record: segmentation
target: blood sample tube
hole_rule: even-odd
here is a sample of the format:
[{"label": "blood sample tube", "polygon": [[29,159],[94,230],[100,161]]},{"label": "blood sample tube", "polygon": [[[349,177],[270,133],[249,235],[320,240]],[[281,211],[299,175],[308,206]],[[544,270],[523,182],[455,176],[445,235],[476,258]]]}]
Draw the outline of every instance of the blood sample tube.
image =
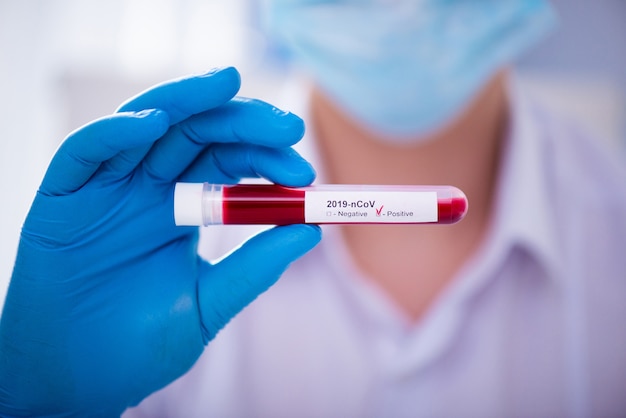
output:
[{"label": "blood sample tube", "polygon": [[176,225],[260,224],[281,225],[303,223],[328,224],[451,224],[459,221],[467,214],[468,205],[467,198],[461,190],[452,186],[336,185],[317,185],[295,188],[266,184],[219,185],[206,183],[176,183],[174,195],[174,216]]}]

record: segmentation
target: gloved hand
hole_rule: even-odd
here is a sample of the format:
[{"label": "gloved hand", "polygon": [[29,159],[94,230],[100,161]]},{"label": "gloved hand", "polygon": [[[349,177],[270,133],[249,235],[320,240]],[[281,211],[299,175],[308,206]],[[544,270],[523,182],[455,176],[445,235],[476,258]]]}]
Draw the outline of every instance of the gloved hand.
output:
[{"label": "gloved hand", "polygon": [[304,130],[302,119],[259,101],[233,98],[240,86],[237,70],[229,68],[161,84],[128,101],[113,115],[96,121],[70,134],[52,160],[23,227],[18,253],[0,324],[0,416],[94,416],[116,415],[188,371],[211,339],[239,311],[271,285],[291,262],[313,247],[320,240],[320,229],[305,225],[278,227],[257,235],[220,263],[212,265],[197,256],[198,228],[173,226],[173,190],[175,181],[234,183],[241,177],[263,176],[274,182],[292,186],[308,185],[314,178],[314,169],[289,147],[300,139]]}]

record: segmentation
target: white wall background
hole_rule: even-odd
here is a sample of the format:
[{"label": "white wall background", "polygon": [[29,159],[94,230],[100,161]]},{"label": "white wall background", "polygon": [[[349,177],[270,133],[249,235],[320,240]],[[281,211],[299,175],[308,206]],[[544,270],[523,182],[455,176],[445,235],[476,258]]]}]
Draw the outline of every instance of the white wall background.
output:
[{"label": "white wall background", "polygon": [[612,148],[626,157],[626,70],[626,0],[548,0],[555,6],[560,20],[558,28],[540,45],[524,57],[518,64],[518,69],[523,72],[530,88],[545,101],[557,109],[571,115],[584,126],[601,137]]},{"label": "white wall background", "polygon": [[[0,306],[4,298],[16,251],[20,228],[47,164],[58,144],[69,131],[94,118],[112,112],[121,101],[157,81],[218,66],[236,65],[243,74],[242,94],[269,99],[273,84],[278,77],[260,63],[266,44],[249,24],[257,16],[247,0],[0,0],[0,208]],[[623,150],[626,81],[625,54],[626,3],[622,0],[554,0],[564,12],[565,29],[539,52],[519,64],[531,85],[558,109],[574,114],[594,131],[606,137],[608,146]],[[572,30],[579,38],[573,46],[569,40]],[[619,56],[623,58],[603,61],[603,56]],[[590,53],[598,68],[588,65]],[[585,30],[592,19],[594,30]],[[597,45],[601,45],[603,54],[598,55]]]}]

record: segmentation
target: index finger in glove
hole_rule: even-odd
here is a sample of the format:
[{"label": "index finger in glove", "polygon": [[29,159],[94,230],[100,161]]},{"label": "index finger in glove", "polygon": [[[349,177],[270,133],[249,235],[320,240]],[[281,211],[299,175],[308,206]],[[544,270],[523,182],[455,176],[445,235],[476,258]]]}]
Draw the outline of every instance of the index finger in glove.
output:
[{"label": "index finger in glove", "polygon": [[153,109],[139,112],[118,113],[95,121],[69,135],[63,143],[51,161],[40,187],[40,192],[47,195],[64,195],[76,191],[86,183],[100,167],[102,163],[112,158],[120,152],[152,143],[165,134],[169,126],[168,115],[162,111]]},{"label": "index finger in glove", "polygon": [[175,124],[191,116],[217,107],[227,102],[235,96],[240,86],[240,76],[236,69],[232,67],[221,69],[214,69],[204,74],[191,76],[169,81],[155,86],[130,99],[119,107],[118,112],[131,111],[136,111],[155,108],[163,110],[168,113],[171,124]]}]

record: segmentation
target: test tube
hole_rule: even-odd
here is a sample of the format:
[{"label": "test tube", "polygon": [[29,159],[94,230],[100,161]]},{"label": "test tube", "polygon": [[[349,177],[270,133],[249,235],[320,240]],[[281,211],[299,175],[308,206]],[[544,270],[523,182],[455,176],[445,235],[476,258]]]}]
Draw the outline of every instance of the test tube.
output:
[{"label": "test tube", "polygon": [[235,224],[280,225],[307,223],[312,224],[452,224],[461,220],[467,214],[468,204],[465,194],[454,186],[366,185],[316,185],[294,188],[271,184],[251,184],[223,185],[204,183],[176,183],[174,195],[174,214],[175,224],[181,226],[198,226]]}]

